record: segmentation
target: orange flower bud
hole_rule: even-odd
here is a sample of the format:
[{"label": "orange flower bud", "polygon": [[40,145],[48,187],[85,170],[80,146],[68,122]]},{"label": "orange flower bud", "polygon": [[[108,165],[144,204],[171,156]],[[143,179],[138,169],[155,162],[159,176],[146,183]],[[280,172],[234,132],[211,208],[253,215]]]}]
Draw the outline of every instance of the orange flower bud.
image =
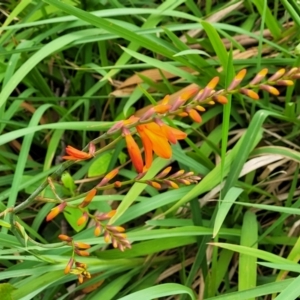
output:
[{"label": "orange flower bud", "polygon": [[178,189],[179,187],[175,182],[168,180],[164,180],[165,183],[171,187],[175,189]]},{"label": "orange flower bud", "polygon": [[144,167],[143,161],[140,150],[137,144],[130,133],[128,129],[124,128],[123,129],[123,134],[125,135],[125,139],[129,155],[131,159],[134,166],[138,173],[142,173],[143,171],[143,165]]},{"label": "orange flower bud", "polygon": [[90,190],[86,196],[83,201],[79,206],[79,207],[83,208],[89,205],[92,200],[96,194],[97,192],[98,191],[94,188],[95,189]]},{"label": "orange flower bud", "polygon": [[124,120],[122,121],[124,126],[132,125],[133,124],[139,121],[140,118],[133,115],[131,116],[126,120]]},{"label": "orange flower bud", "polygon": [[162,172],[157,175],[156,178],[161,179],[159,178],[163,178],[168,175],[172,168],[170,165],[169,167],[165,168]]},{"label": "orange flower bud", "polygon": [[186,170],[180,170],[170,176],[172,178],[176,178],[181,176],[184,175],[185,171]]},{"label": "orange flower bud", "polygon": [[189,112],[188,112],[191,119],[196,122],[199,123],[203,120],[202,119],[199,113],[194,109],[190,109]]},{"label": "orange flower bud", "polygon": [[75,253],[80,256],[88,256],[91,254],[89,252],[82,250],[75,249]]},{"label": "orange flower bud", "polygon": [[46,221],[49,221],[56,217],[57,215],[63,211],[67,204],[66,202],[62,202],[62,203],[52,209],[48,215],[47,214]]},{"label": "orange flower bud", "polygon": [[190,185],[191,183],[189,180],[185,179],[177,179],[177,181],[181,183],[186,185]]},{"label": "orange flower bud", "polygon": [[82,274],[78,274],[78,281],[81,285],[83,282],[84,278]]},{"label": "orange flower bud", "polygon": [[110,239],[110,235],[109,232],[105,231],[104,236],[104,241],[107,243],[109,243],[111,238]]},{"label": "orange flower bud", "polygon": [[258,86],[260,87],[259,88],[268,92],[276,96],[277,96],[281,93],[274,87],[269,85],[262,84]]},{"label": "orange flower bud", "polygon": [[259,95],[255,92],[249,89],[243,88],[242,89],[241,87],[240,92],[253,99],[253,100],[257,100],[259,99]]},{"label": "orange flower bud", "polygon": [[250,83],[250,85],[254,85],[260,82],[261,82],[262,79],[265,78],[266,74],[267,76],[268,70],[267,68],[264,69],[262,69],[254,78]]},{"label": "orange flower bud", "polygon": [[245,69],[243,69],[239,71],[237,75],[236,75],[231,83],[227,89],[229,91],[230,91],[237,87],[244,78],[247,72],[247,70]]},{"label": "orange flower bud", "polygon": [[104,177],[98,185],[99,186],[103,186],[105,185],[118,174],[119,170],[118,168],[117,168],[113,170],[106,175]]},{"label": "orange flower bud", "polygon": [[202,106],[198,105],[195,107],[198,111],[203,112],[207,110]]},{"label": "orange flower bud", "polygon": [[97,222],[94,230],[94,235],[98,237],[99,235],[100,237],[101,231],[101,227],[100,223]]},{"label": "orange flower bud", "polygon": [[61,234],[57,237],[61,240],[67,242],[71,242],[73,239],[70,237],[66,235],[62,234]]},{"label": "orange flower bud", "polygon": [[271,76],[268,80],[268,82],[272,82],[276,81],[284,75],[286,71],[284,68],[283,68],[279,70]]},{"label": "orange flower bud", "polygon": [[189,115],[188,114],[187,112],[181,112],[177,114],[177,115],[181,117],[185,117]]},{"label": "orange flower bud", "polygon": [[221,104],[227,104],[228,102],[227,98],[223,95],[217,95],[212,98]]},{"label": "orange flower bud", "polygon": [[157,189],[160,189],[161,187],[162,186],[158,183],[153,181],[147,180],[147,182],[146,180],[147,184]]},{"label": "orange flower bud", "polygon": [[114,185],[116,188],[120,188],[122,186],[122,182],[118,181],[114,182]]},{"label": "orange flower bud", "polygon": [[81,249],[89,249],[91,246],[88,244],[80,242],[75,242],[74,244],[76,248]]},{"label": "orange flower bud", "polygon": [[276,85],[283,86],[293,86],[294,84],[295,83],[291,80],[278,80],[280,81],[276,81]]},{"label": "orange flower bud", "polygon": [[86,223],[88,219],[88,213],[86,212],[84,212],[82,216],[78,219],[77,224],[79,226],[80,226]]}]

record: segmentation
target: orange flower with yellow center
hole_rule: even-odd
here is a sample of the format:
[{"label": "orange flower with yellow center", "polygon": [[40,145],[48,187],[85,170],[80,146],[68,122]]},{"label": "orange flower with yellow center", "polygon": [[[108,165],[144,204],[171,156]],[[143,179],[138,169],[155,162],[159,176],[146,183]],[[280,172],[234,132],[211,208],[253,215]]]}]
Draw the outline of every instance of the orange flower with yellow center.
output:
[{"label": "orange flower with yellow center", "polygon": [[167,125],[162,122],[159,124],[152,122],[151,123],[138,125],[136,128],[139,134],[143,144],[145,153],[145,168],[147,169],[151,166],[153,159],[153,151],[157,156],[168,159],[172,156],[172,150],[169,142],[174,144],[179,140],[186,138],[187,135],[183,132]]}]

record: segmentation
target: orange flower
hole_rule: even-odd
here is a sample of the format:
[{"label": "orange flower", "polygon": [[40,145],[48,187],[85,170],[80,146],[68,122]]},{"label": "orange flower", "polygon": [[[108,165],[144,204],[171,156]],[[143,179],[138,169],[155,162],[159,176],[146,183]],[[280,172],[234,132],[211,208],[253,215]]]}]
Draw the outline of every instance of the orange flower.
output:
[{"label": "orange flower", "polygon": [[79,150],[71,146],[67,146],[66,151],[66,153],[69,155],[61,157],[66,160],[84,160],[89,159],[93,156],[89,153],[87,153]]},{"label": "orange flower", "polygon": [[167,159],[171,158],[172,152],[169,142],[176,143],[178,139],[183,139],[187,136],[185,133],[179,130],[173,128],[167,125],[162,122],[158,125],[156,122],[151,122],[151,123],[139,125],[137,126],[137,130],[141,138],[144,147],[145,153],[145,165],[147,169],[151,166],[153,158],[153,152],[160,157]]}]

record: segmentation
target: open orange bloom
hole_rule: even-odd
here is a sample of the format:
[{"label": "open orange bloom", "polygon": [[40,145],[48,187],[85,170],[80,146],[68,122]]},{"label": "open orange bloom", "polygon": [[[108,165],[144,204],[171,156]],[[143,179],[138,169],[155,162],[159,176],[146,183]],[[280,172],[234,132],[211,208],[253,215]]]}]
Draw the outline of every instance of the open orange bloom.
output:
[{"label": "open orange bloom", "polygon": [[69,155],[61,157],[66,160],[84,160],[89,159],[93,156],[89,153],[87,153],[79,150],[71,146],[67,146],[66,151],[66,153]]},{"label": "open orange bloom", "polygon": [[139,125],[136,127],[138,132],[140,136],[144,147],[145,153],[145,166],[147,169],[151,166],[153,159],[153,152],[160,157],[168,159],[172,156],[172,150],[169,142],[175,144],[178,140],[186,138],[186,134],[181,131],[171,127],[163,123],[159,125],[155,122],[151,122],[151,123]]}]

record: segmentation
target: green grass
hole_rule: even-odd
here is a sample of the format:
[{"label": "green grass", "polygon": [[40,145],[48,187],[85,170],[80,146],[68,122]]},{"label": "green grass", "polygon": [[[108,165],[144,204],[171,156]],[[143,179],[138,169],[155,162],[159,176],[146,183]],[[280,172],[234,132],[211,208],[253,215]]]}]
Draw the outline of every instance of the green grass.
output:
[{"label": "green grass", "polygon": [[[298,218],[300,214],[299,193],[299,139],[300,123],[299,80],[292,86],[277,86],[281,94],[277,96],[259,90],[260,100],[256,101],[236,90],[227,95],[228,104],[203,105],[207,110],[201,113],[202,123],[194,123],[190,118],[164,117],[164,122],[187,133],[188,137],[172,147],[172,156],[169,160],[157,157],[142,181],[138,181],[123,138],[118,134],[107,136],[106,132],[117,121],[141,114],[169,94],[173,102],[182,91],[194,87],[204,88],[217,75],[220,80],[215,90],[227,89],[239,70],[248,69],[241,86],[247,85],[262,68],[269,68],[268,78],[282,68],[289,69],[300,66],[299,52],[295,51],[299,45],[300,11],[296,0],[257,1],[247,0],[236,6],[237,1],[192,1],[188,0],[144,1],[73,1],[44,0],[40,1],[13,1],[3,3],[0,21],[0,209],[1,213],[0,226],[0,294],[15,300],[35,299],[74,299],[83,295],[85,299],[204,299],[215,300],[267,299],[290,300],[299,298],[299,258]],[[106,187],[101,188],[88,207],[91,215],[117,210],[108,224],[124,227],[132,248],[121,252],[105,242],[103,235],[95,238],[93,223],[83,226],[76,225],[81,212],[75,210],[60,214],[50,222],[46,222],[46,217],[62,198],[75,207],[81,203],[89,190],[99,183],[105,174],[119,166],[120,172]],[[62,233],[91,246],[88,257],[75,256],[79,262],[85,263],[92,278],[79,285],[75,274],[63,274],[72,254],[71,248],[57,238]],[[158,190],[143,181],[152,179],[169,165],[173,167],[172,174],[181,169],[202,177],[201,181],[188,185],[181,184],[178,189],[165,188]],[[85,150],[90,141],[94,141],[98,152],[95,158],[74,164],[62,161],[67,144]],[[65,168],[70,175],[70,185],[63,184],[61,176]],[[115,179],[126,183],[120,189],[113,185]]]}]

